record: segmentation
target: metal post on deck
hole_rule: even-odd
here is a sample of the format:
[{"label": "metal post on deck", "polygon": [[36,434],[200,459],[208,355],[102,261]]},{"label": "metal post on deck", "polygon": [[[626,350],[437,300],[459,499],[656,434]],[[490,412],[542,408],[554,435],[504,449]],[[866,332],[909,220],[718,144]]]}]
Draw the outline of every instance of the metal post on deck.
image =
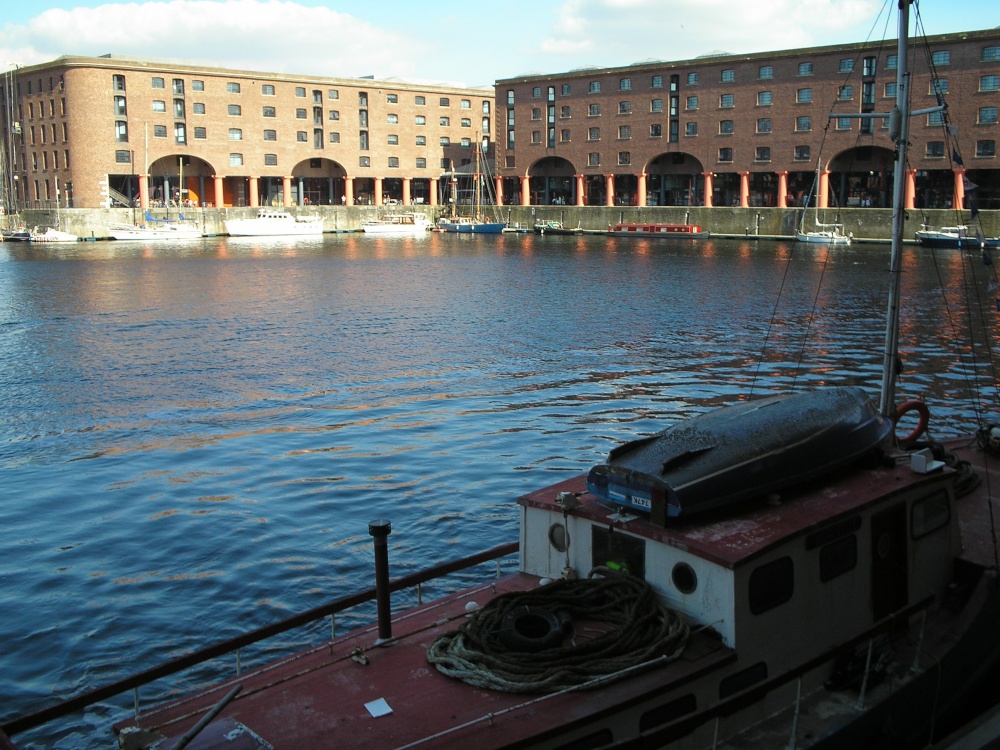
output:
[{"label": "metal post on deck", "polygon": [[381,645],[392,639],[391,620],[391,610],[389,586],[389,571],[387,538],[391,531],[391,524],[389,520],[381,519],[369,522],[369,534],[373,537],[375,558],[376,596],[378,624],[378,638],[375,645]]},{"label": "metal post on deck", "polygon": [[866,694],[871,667],[872,656],[874,644],[874,639],[869,641],[867,653],[865,669],[856,707],[857,711],[864,711]]}]

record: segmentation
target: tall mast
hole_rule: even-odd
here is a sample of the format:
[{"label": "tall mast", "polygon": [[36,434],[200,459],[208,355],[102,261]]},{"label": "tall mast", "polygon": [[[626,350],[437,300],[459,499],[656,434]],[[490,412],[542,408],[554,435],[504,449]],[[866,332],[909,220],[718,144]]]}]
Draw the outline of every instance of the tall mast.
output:
[{"label": "tall mast", "polygon": [[884,350],[882,382],[879,410],[884,417],[892,417],[895,413],[894,395],[897,370],[899,331],[899,301],[901,281],[901,256],[904,221],[904,195],[906,176],[906,157],[910,110],[910,101],[907,42],[909,22],[909,7],[913,0],[899,0],[897,55],[897,93],[896,102],[890,115],[889,134],[896,142],[896,159],[894,171],[892,233],[890,261],[890,282]]}]

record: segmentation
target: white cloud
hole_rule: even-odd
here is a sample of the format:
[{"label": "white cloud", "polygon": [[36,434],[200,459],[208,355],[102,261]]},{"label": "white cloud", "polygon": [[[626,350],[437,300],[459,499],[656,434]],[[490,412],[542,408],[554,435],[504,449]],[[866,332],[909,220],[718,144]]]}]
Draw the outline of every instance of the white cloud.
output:
[{"label": "white cloud", "polygon": [[[721,50],[734,53],[743,53],[859,41],[867,36],[872,22],[882,4],[880,0],[771,0],[767,3],[725,0],[567,0],[560,7],[549,37],[540,46],[551,59],[553,72],[587,64],[612,67],[647,59],[682,60]],[[591,59],[572,59],[583,54],[589,55]],[[880,27],[874,34],[880,39],[883,35]]]},{"label": "white cloud", "polygon": [[419,61],[435,51],[433,44],[418,37],[383,29],[347,14],[282,0],[169,0],[165,2],[106,4],[94,8],[52,9],[43,12],[24,25],[8,24],[0,30],[0,59],[24,65],[48,61],[62,55],[91,55],[113,54],[184,61],[250,70],[349,77],[367,75],[413,79],[424,74]]}]

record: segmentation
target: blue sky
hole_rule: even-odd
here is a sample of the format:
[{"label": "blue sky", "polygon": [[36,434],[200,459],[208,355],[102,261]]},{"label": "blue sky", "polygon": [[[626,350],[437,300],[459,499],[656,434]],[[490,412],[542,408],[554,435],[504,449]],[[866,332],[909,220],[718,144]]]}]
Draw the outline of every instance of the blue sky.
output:
[{"label": "blue sky", "polygon": [[[1,0],[0,67],[35,64],[66,54],[82,55],[121,54],[252,70],[350,77],[369,76],[478,87],[521,74],[566,71],[583,67],[612,67],[645,61],[685,59],[714,52],[743,53],[894,37],[895,20],[886,23],[886,7],[894,9],[896,0],[504,0],[500,3],[381,0],[354,2],[303,0],[167,0],[124,2],[93,0],[17,1]],[[1000,27],[1000,2],[989,0],[924,0],[919,11],[927,34]]]}]

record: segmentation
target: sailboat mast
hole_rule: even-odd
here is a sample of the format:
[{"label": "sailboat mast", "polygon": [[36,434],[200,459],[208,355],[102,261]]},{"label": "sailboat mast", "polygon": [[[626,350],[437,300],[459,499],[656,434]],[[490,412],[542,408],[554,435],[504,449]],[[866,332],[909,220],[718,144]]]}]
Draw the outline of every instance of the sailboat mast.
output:
[{"label": "sailboat mast", "polygon": [[898,372],[899,312],[902,242],[905,215],[904,208],[904,195],[906,176],[906,157],[910,110],[910,102],[907,42],[909,23],[909,7],[913,0],[899,0],[897,55],[897,98],[890,117],[890,136],[895,139],[897,148],[894,172],[892,229],[892,239],[890,259],[890,279],[881,391],[879,412],[888,419],[895,415],[895,382]]}]

